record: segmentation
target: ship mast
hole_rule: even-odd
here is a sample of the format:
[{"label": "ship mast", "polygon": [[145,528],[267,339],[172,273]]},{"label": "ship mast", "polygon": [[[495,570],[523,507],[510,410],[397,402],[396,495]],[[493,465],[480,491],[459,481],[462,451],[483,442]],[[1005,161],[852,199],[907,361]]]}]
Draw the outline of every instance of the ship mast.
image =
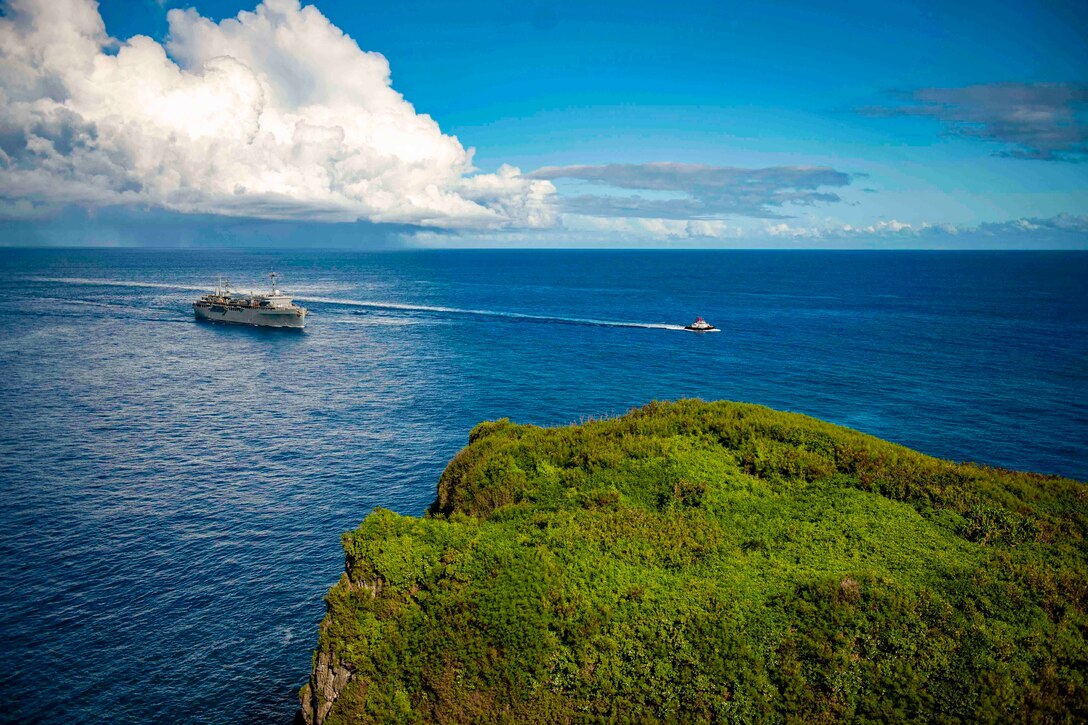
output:
[{"label": "ship mast", "polygon": [[277,294],[276,282],[277,274],[273,271],[268,275],[271,281],[272,294],[275,295]]}]

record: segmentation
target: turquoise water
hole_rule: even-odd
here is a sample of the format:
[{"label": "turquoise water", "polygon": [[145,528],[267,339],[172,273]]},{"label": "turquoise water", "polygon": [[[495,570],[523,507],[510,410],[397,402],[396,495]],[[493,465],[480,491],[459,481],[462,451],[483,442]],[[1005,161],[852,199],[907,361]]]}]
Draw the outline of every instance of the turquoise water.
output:
[{"label": "turquoise water", "polygon": [[[0,250],[0,289],[7,313],[0,345],[0,492],[0,633],[0,679],[8,720],[93,721],[288,722],[296,707],[295,692],[307,676],[325,592],[343,568],[338,537],[376,506],[419,515],[432,500],[438,475],[477,421],[500,417],[547,426],[618,413],[651,400],[691,396],[749,401],[824,418],[943,457],[1088,479],[1088,253],[732,252],[414,252],[393,253],[100,250]],[[259,287],[272,268],[313,313],[303,334],[193,322],[190,302],[222,272],[240,288]],[[723,331],[700,336],[677,330],[700,314]]]}]

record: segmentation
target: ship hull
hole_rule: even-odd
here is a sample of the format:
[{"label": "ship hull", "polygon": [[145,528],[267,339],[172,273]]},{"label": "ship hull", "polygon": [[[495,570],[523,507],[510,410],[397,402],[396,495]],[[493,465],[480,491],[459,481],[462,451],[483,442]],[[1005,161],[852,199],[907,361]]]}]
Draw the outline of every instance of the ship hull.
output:
[{"label": "ship hull", "polygon": [[219,305],[194,306],[195,317],[199,320],[264,327],[303,329],[305,321],[305,312],[300,313],[293,309],[278,310],[274,309],[231,308]]}]

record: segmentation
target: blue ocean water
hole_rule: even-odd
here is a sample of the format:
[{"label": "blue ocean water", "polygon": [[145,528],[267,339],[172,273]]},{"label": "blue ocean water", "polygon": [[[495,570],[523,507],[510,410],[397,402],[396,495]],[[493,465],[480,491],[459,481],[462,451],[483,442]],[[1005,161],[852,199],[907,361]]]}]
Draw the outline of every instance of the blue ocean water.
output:
[{"label": "blue ocean water", "polygon": [[[309,667],[325,592],[343,569],[338,534],[355,526],[375,505],[418,516],[432,500],[438,475],[478,421],[503,417],[544,426],[615,414],[656,399],[695,397],[749,401],[817,416],[943,457],[1088,479],[1088,253],[427,251],[377,253],[129,250],[0,250],[0,296],[6,304],[0,343],[0,685],[8,721],[84,721],[289,722]],[[241,287],[260,287],[272,268],[313,313],[303,334],[193,322],[189,304],[221,272]],[[700,314],[723,330],[700,336],[675,329]]]}]

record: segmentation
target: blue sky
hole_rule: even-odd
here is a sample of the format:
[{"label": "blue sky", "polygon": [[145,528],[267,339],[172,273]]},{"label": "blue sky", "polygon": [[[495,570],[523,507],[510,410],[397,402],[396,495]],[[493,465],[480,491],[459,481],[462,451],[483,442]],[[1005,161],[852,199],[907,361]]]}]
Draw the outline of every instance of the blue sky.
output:
[{"label": "blue sky", "polygon": [[[7,91],[33,107],[34,94],[52,94],[58,105],[46,121],[29,111],[1,120],[10,184],[0,187],[8,211],[0,226],[7,243],[79,243],[80,229],[96,243],[170,243],[174,215],[210,229],[223,216],[245,244],[247,218],[257,230],[279,225],[282,237],[354,239],[438,246],[1088,247],[1088,7],[1074,3],[829,3],[435,2],[375,3],[317,0],[318,17],[289,0],[275,0],[254,16],[255,2],[196,2],[186,14],[169,12],[188,3],[103,0],[98,8],[108,41],[97,39],[101,56],[125,59],[109,72],[71,80],[74,68],[88,68],[90,55],[59,69],[33,67],[34,46],[0,56]],[[280,141],[257,148],[253,135],[231,140],[220,121],[193,117],[203,132],[191,141],[144,111],[157,101],[127,111],[122,89],[137,83],[170,98],[189,93],[184,109],[255,103],[254,135],[296,124],[347,129],[342,145],[316,160]],[[364,52],[323,55],[337,31],[388,62],[392,87],[411,107],[398,106]],[[12,32],[45,22],[40,0],[14,0],[3,5]],[[78,35],[95,35],[90,0],[55,0],[83,19]],[[11,82],[18,72],[62,78],[64,93]],[[101,191],[103,158],[123,158],[108,194]],[[418,136],[372,138],[381,117],[391,129],[418,127]],[[237,175],[207,167],[208,159],[237,153]],[[302,163],[324,170],[286,181],[284,165]],[[125,52],[139,34],[164,54]],[[336,84],[373,73],[374,80],[342,93]],[[284,45],[268,48],[275,27],[295,33]],[[75,127],[91,140],[64,156]],[[370,120],[353,135],[351,124],[362,112]],[[438,128],[425,127],[412,113],[429,115]],[[51,139],[46,153],[26,139]],[[239,62],[220,67],[223,54]]]}]

